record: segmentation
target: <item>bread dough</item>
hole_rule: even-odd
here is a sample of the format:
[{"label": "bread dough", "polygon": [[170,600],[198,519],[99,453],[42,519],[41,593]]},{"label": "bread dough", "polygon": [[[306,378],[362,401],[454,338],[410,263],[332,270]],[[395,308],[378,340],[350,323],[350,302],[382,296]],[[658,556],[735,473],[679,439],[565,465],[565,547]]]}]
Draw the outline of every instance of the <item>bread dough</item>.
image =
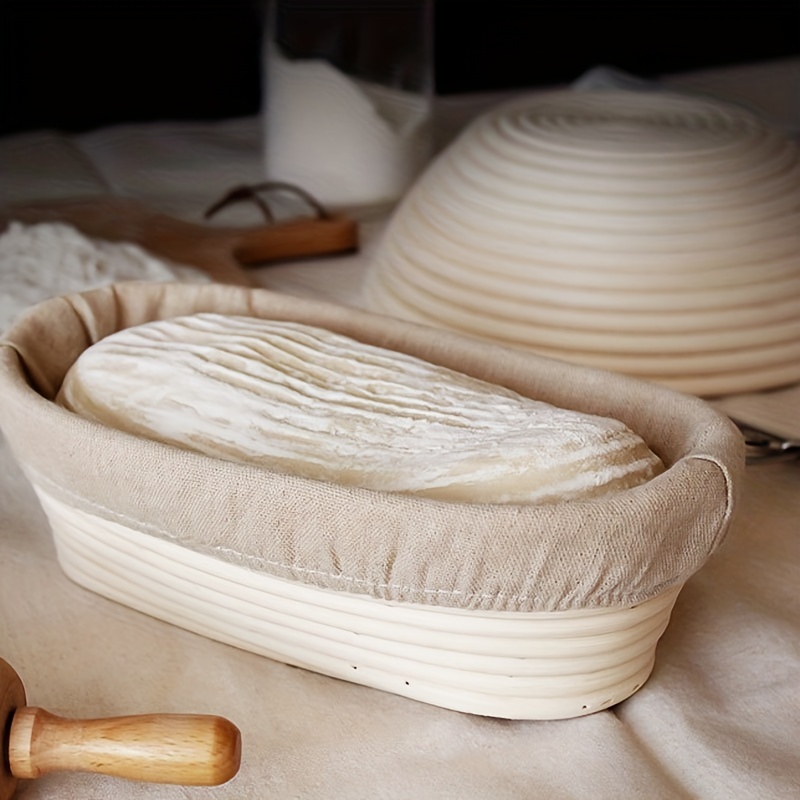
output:
[{"label": "bread dough", "polygon": [[525,503],[589,497],[634,486],[663,471],[662,464],[640,437],[618,421],[554,407],[500,387],[401,353],[369,345],[329,331],[297,323],[204,313],[141,325],[113,334],[85,351],[69,371],[57,400],[61,405],[95,421],[138,435],[219,458],[248,463],[312,478],[379,490],[413,493],[446,500],[485,503]]}]

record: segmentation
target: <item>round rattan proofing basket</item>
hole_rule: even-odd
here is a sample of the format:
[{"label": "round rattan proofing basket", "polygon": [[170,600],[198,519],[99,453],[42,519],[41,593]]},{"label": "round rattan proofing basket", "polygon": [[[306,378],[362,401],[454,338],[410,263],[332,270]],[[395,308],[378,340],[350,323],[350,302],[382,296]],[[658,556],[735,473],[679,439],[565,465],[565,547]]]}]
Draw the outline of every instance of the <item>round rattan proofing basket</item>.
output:
[{"label": "round rattan proofing basket", "polygon": [[705,397],[773,388],[800,380],[800,148],[782,132],[743,108],[703,98],[660,92],[566,90],[522,96],[479,117],[449,146],[403,198],[378,246],[365,282],[364,303],[372,311],[476,336],[579,364],[621,372]]},{"label": "round rattan proofing basket", "polygon": [[[251,289],[213,285],[121,284],[49,301],[31,309],[7,333],[0,349],[0,425],[49,518],[60,563],[69,577],[105,597],[214,639],[301,667],[456,710],[509,718],[553,719],[590,713],[620,702],[642,686],[652,671],[656,646],[681,586],[706,562],[729,528],[744,459],[742,438],[731,423],[700,400],[623,376],[581,367],[348,308]],[[669,468],[649,483],[604,499],[536,506],[453,503],[310,480],[266,469],[215,459],[100,426],[63,409],[53,401],[68,368],[83,350],[112,332],[144,322],[203,310],[313,323],[370,343],[410,353],[555,404],[619,418],[642,436]]]}]

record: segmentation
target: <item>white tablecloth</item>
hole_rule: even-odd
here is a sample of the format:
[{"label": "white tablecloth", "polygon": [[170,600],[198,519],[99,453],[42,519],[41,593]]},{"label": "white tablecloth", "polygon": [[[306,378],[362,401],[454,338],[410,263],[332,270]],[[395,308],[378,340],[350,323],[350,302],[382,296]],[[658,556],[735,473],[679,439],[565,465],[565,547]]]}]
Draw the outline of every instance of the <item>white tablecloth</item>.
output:
[{"label": "white tablecloth", "polygon": [[[669,628],[659,645],[655,672],[642,690],[615,708],[579,719],[554,722],[511,722],[462,715],[290,667],[185,632],[97,596],[70,582],[60,571],[43,512],[6,446],[0,441],[0,654],[21,672],[31,703],[67,716],[100,716],[151,711],[209,712],[229,717],[243,733],[243,762],[238,776],[224,786],[206,789],[154,786],[83,774],[47,776],[20,786],[20,797],[73,799],[182,798],[258,799],[271,798],[478,798],[507,799],[716,798],[723,800],[768,800],[800,796],[800,461],[749,467],[740,510],[726,544],[681,593]],[[229,186],[260,180],[261,132],[256,118],[221,122],[125,126],[74,137],[39,132],[0,139],[0,199],[1,203],[111,191],[140,199],[169,212],[194,219]],[[746,102],[792,132],[800,130],[800,59],[675,77],[673,84]],[[357,303],[360,280],[381,222],[364,226],[366,248],[356,256],[264,268],[258,278],[275,289]],[[444,132],[448,135],[489,101],[485,97],[443,103]]]}]

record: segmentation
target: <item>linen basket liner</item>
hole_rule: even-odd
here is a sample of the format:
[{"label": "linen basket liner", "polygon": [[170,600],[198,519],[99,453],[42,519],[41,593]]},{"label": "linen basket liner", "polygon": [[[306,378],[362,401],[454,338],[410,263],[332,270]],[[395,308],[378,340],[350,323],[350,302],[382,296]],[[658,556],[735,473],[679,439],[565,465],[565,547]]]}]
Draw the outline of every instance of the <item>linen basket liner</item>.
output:
[{"label": "linen basket liner", "polygon": [[[625,606],[640,603],[686,581],[720,544],[729,526],[744,462],[744,445],[734,425],[703,401],[628,377],[566,363],[338,305],[244,287],[133,282],[48,300],[25,313],[7,332],[0,348],[0,425],[31,482],[74,507],[234,564],[325,589],[444,607],[501,611],[554,611]],[[668,471],[643,485],[606,498],[543,505],[458,503],[339,485],[214,458],[140,438],[88,421],[52,402],[69,367],[83,350],[113,332],[144,322],[204,311],[292,320],[321,326],[366,342],[412,354],[557,405],[618,418],[641,435],[668,466]]]}]

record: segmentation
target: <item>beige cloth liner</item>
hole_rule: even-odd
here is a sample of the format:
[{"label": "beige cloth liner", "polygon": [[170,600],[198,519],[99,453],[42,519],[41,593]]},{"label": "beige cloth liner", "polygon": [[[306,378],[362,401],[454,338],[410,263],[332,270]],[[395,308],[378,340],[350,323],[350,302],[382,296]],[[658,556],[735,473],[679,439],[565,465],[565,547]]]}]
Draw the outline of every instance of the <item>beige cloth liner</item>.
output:
[{"label": "beige cloth liner", "polygon": [[[285,296],[265,290],[226,286],[129,283],[50,300],[31,309],[8,331],[0,352],[0,424],[29,478],[56,498],[88,512],[228,562],[327,589],[359,593],[382,599],[468,609],[515,611],[546,611],[623,606],[639,603],[685,582],[706,560],[727,532],[744,463],[744,445],[734,425],[702,401],[627,377],[568,364],[340,306]],[[52,402],[68,368],[85,348],[112,332],[151,320],[208,310],[299,321],[319,325],[370,343],[407,352],[561,406],[617,417],[641,435],[670,468],[651,482],[618,495],[590,501],[537,506],[458,504],[329,484],[200,455],[109,429],[71,414]]]}]

